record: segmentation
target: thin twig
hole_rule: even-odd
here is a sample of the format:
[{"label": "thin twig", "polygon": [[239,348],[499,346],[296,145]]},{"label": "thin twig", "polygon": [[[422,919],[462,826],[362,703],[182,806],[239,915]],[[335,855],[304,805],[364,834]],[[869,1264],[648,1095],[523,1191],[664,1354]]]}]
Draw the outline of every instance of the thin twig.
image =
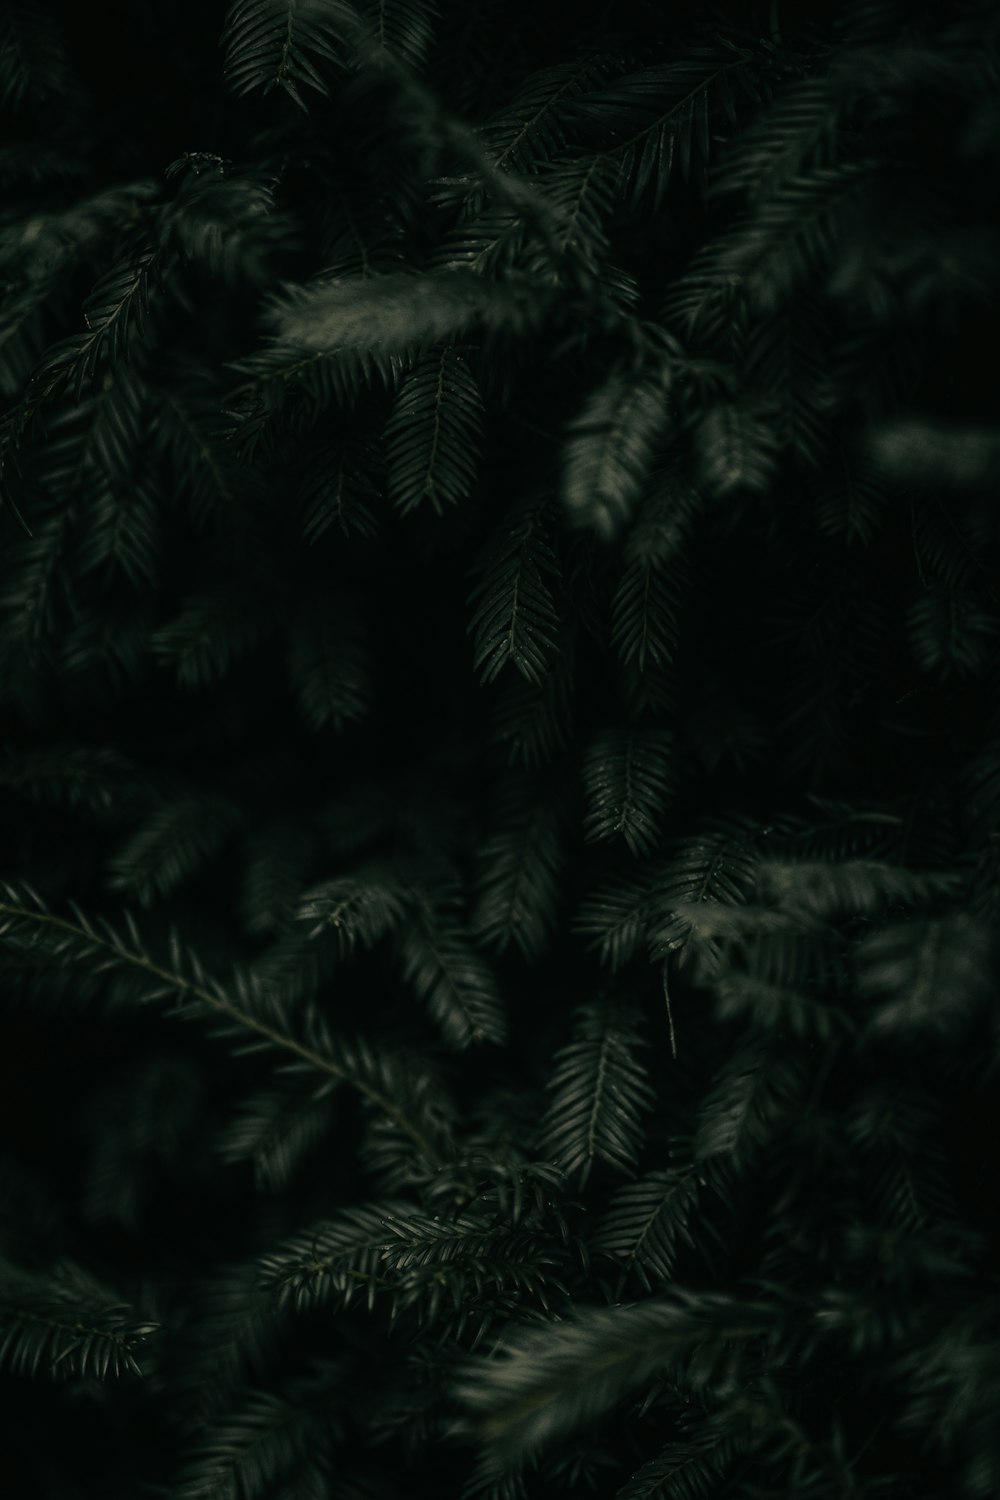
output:
[{"label": "thin twig", "polygon": [[662,982],[668,1020],[670,1045],[672,1058],[677,1061],[677,1050],[675,1029],[668,987],[667,970],[667,961],[665,960],[662,967]]}]

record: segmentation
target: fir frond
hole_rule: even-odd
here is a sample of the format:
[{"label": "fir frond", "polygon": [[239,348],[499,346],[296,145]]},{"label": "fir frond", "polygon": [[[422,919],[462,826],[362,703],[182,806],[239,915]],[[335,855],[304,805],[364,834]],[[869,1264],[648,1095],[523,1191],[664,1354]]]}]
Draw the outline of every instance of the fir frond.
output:
[{"label": "fir frond", "polygon": [[648,923],[654,909],[652,903],[656,888],[657,868],[648,865],[608,881],[583,901],[574,924],[574,930],[591,938],[589,946],[599,952],[600,961],[616,971],[631,959],[645,943]]},{"label": "fir frond", "polygon": [[338,193],[331,204],[322,239],[320,262],[324,279],[340,280],[374,276],[404,268],[407,260],[396,224],[386,218],[381,191],[373,184],[374,192],[370,191],[358,198],[352,193]]},{"label": "fir frond", "polygon": [[481,211],[464,216],[451,228],[434,254],[431,263],[435,269],[464,271],[487,277],[497,277],[523,263],[529,238],[529,228],[524,213],[506,203],[488,202]]},{"label": "fir frond", "polygon": [[859,463],[850,465],[843,461],[838,466],[818,475],[810,493],[814,500],[817,525],[827,535],[842,536],[849,541],[863,544],[870,541],[881,524],[887,499],[886,485],[872,466]]},{"label": "fir frond", "polygon": [[1000,919],[1000,843],[988,831],[974,857],[969,872],[969,908],[974,915],[986,924],[993,925]]},{"label": "fir frond", "polygon": [[871,1036],[904,1041],[917,1036],[937,1037],[942,1043],[962,1035],[987,997],[994,945],[991,935],[969,914],[960,911],[954,915],[894,924],[863,940],[858,951],[860,992],[872,1005],[867,1027]]},{"label": "fir frond", "polygon": [[54,96],[65,97],[70,81],[67,55],[60,28],[50,13],[25,0],[11,0],[0,19],[0,105],[12,113],[18,112],[29,99],[33,105]]},{"label": "fir frond", "polygon": [[533,72],[517,89],[509,103],[490,117],[479,129],[486,152],[496,170],[527,175],[538,170],[541,164],[561,156],[567,145],[573,124],[574,100],[587,92],[606,75],[610,61],[601,57],[586,56],[569,62],[563,62]]},{"label": "fir frond", "polygon": [[239,1407],[211,1423],[200,1443],[192,1446],[168,1492],[172,1500],[260,1500],[285,1494],[284,1483],[308,1465],[324,1487],[329,1477],[321,1455],[323,1441],[337,1426],[330,1392],[325,1412],[319,1402],[304,1400],[300,1390],[291,1397],[267,1391],[242,1391]]},{"label": "fir frond", "polygon": [[550,1453],[543,1460],[540,1466],[543,1480],[554,1488],[572,1493],[585,1491],[592,1492],[598,1489],[604,1470],[618,1468],[617,1460],[606,1446],[580,1446],[562,1454]]},{"label": "fir frond", "polygon": [[127,596],[116,590],[100,620],[88,613],[78,616],[63,636],[60,645],[58,669],[69,681],[87,679],[91,685],[102,684],[105,691],[129,691],[149,667],[150,645],[155,623],[153,601],[139,590]]},{"label": "fir frond", "polygon": [[300,493],[303,509],[302,534],[308,542],[315,543],[331,526],[336,526],[343,537],[356,536],[368,539],[376,535],[378,526],[375,504],[379,498],[378,459],[373,447],[349,436],[325,448],[312,460],[304,476]]},{"label": "fir frond", "polygon": [[[468,1318],[469,1299],[506,1293],[504,1312],[509,1315],[521,1301],[534,1296],[547,1310],[549,1295],[567,1290],[550,1269],[559,1259],[545,1239],[527,1227],[516,1228],[471,1214],[463,1214],[451,1219],[421,1215],[410,1210],[399,1218],[385,1221],[390,1238],[381,1255],[381,1275],[393,1288],[392,1307],[393,1315],[418,1306],[424,1316],[436,1317],[439,1309],[449,1305],[457,1315],[456,1331],[460,1337]],[[490,1319],[481,1317],[477,1337]]]},{"label": "fir frond", "polygon": [[474,329],[524,330],[537,315],[539,304],[538,290],[509,277],[504,282],[490,281],[466,271],[455,269],[416,275],[398,271],[378,276],[337,279],[322,278],[312,285],[289,288],[273,306],[271,321],[279,346],[290,362],[307,354],[321,355],[374,354],[381,358],[411,356],[433,345],[458,341]]},{"label": "fir frond", "polygon": [[340,599],[335,610],[323,604],[302,611],[290,629],[288,643],[288,669],[289,679],[303,717],[312,729],[319,730],[329,724],[339,733],[349,724],[363,719],[370,705],[372,691],[368,650],[360,623]]},{"label": "fir frond", "polygon": [[787,837],[787,850],[797,858],[828,860],[831,864],[858,858],[865,858],[888,864],[899,858],[899,836],[905,820],[898,811],[889,809],[881,802],[854,801],[811,793],[806,797],[810,813],[800,823],[794,820],[778,835]]},{"label": "fir frond", "polygon": [[142,337],[149,310],[149,297],[157,265],[155,253],[146,249],[122,261],[100,279],[84,305],[84,317],[89,332],[65,339],[46,352],[32,375],[27,394],[29,403],[36,403],[65,385],[72,383],[74,399],[79,401],[85,385],[93,381],[101,365],[113,371],[117,364],[127,359],[132,341]]},{"label": "fir frond", "polygon": [[880,1287],[878,1291],[864,1292],[843,1287],[827,1286],[820,1293],[815,1315],[817,1329],[834,1344],[840,1344],[856,1359],[883,1357],[913,1339],[916,1334],[913,1303],[898,1296],[888,1296],[886,1287]]},{"label": "fir frond", "polygon": [[759,315],[770,315],[787,302],[793,292],[832,263],[842,237],[847,233],[849,219],[863,199],[874,191],[871,161],[847,159],[827,167],[816,166],[790,179],[759,203],[720,240],[715,252],[720,270],[741,278],[751,305]]},{"label": "fir frond", "polygon": [[401,382],[384,433],[388,494],[404,515],[426,501],[437,514],[468,497],[476,476],[483,404],[476,381],[460,353],[447,347],[423,356]]},{"label": "fir frond", "polygon": [[52,288],[42,280],[17,292],[8,289],[0,309],[0,391],[9,398],[20,395],[23,385],[40,359],[44,344],[45,306]]},{"label": "fir frond", "polygon": [[633,663],[639,672],[671,662],[674,655],[678,629],[678,608],[682,577],[678,569],[678,559],[702,502],[699,492],[680,474],[669,474],[658,483],[626,536],[623,548],[624,567],[612,601],[612,639],[625,666]]},{"label": "fir frond", "polygon": [[[195,265],[214,281],[234,289],[243,283],[259,287],[266,286],[273,276],[272,261],[292,244],[291,227],[286,217],[277,211],[272,184],[254,177],[225,176],[221,164],[213,170],[185,171],[177,197],[160,219],[163,244],[174,249],[186,263]],[[184,158],[166,173],[175,177],[186,164]]]},{"label": "fir frond", "polygon": [[764,403],[775,402],[771,428],[780,448],[786,449],[809,468],[818,469],[828,453],[829,372],[818,351],[830,346],[829,314],[817,297],[799,294],[787,307],[755,325],[749,341],[745,366],[747,383]]},{"label": "fir frond", "polygon": [[863,47],[884,42],[899,35],[900,28],[905,22],[907,11],[901,0],[847,0],[837,19],[837,33],[845,48]]},{"label": "fir frond", "polygon": [[555,660],[540,682],[530,682],[522,676],[509,673],[499,686],[493,710],[493,737],[507,752],[507,765],[545,766],[567,745],[573,711],[573,670],[576,653],[573,634],[564,631],[556,649]]},{"label": "fir frond", "polygon": [[193,689],[215,682],[274,626],[274,621],[261,606],[261,600],[225,587],[188,597],[175,618],[156,630],[152,644],[153,652],[161,661],[174,667],[178,684],[184,688]]},{"label": "fir frond", "polygon": [[261,1091],[242,1102],[237,1113],[227,1124],[219,1139],[217,1149],[221,1160],[229,1163],[247,1161],[252,1163],[255,1182],[266,1191],[277,1192],[287,1186],[305,1158],[315,1151],[330,1130],[336,1105],[335,1096],[338,1080],[329,1079],[310,1091],[303,1091],[297,1079],[294,1087],[278,1087]]},{"label": "fir frond", "polygon": [[248,379],[234,396],[235,439],[246,457],[264,445],[270,427],[294,393],[300,407],[322,409],[334,404],[346,409],[356,406],[360,393],[373,384],[394,389],[415,359],[435,345],[456,343],[473,329],[493,329],[507,336],[523,335],[548,312],[549,294],[528,278],[489,281],[465,269],[445,269],[418,275],[401,272],[340,278],[322,274],[305,286],[289,287],[270,306],[271,336],[262,348],[236,362],[235,368]]},{"label": "fir frond", "polygon": [[615,165],[602,157],[591,155],[546,165],[539,175],[538,188],[546,209],[541,229],[543,242],[538,255],[538,269],[549,281],[566,282],[592,295],[598,286],[606,265],[609,247],[607,227],[614,210]]},{"label": "fir frond", "polygon": [[574,676],[575,646],[573,636],[564,630],[557,644],[553,663],[540,682],[532,682],[521,675],[507,674],[497,690],[493,721],[495,738],[506,750],[508,764],[537,768],[550,763],[568,742],[573,709],[572,696]]},{"label": "fir frond", "polygon": [[[64,206],[46,208],[30,221],[30,233],[25,234],[25,224],[16,222],[0,232],[0,262],[8,275],[17,267],[30,284],[41,284],[47,296],[54,286],[53,279],[91,262],[96,253],[113,241],[116,251],[120,249],[123,232],[130,233],[150,217],[163,185],[154,177],[114,184]],[[31,255],[27,266],[21,264],[28,249]]]},{"label": "fir frond", "polygon": [[975,755],[963,769],[963,788],[969,799],[969,825],[981,827],[988,837],[995,838],[995,832],[1000,823],[1000,741],[992,734]]},{"label": "fir frond", "polygon": [[467,1320],[462,1305],[492,1289],[514,1292],[543,1291],[553,1257],[536,1234],[466,1214],[450,1217],[424,1215],[402,1200],[388,1200],[383,1204],[351,1207],[288,1240],[258,1261],[255,1276],[256,1301],[274,1310],[293,1309],[298,1315],[325,1307],[345,1308],[363,1295],[370,1309],[379,1296],[388,1295],[392,1320],[418,1307],[426,1315],[435,1316],[444,1311],[458,1318],[458,1328]]},{"label": "fir frond", "polygon": [[29,1271],[7,1261],[0,1263],[0,1366],[14,1374],[54,1378],[118,1380],[127,1375],[142,1376],[137,1356],[158,1325],[138,1319],[131,1308],[121,1303],[79,1267],[65,1262],[51,1272]]},{"label": "fir frond", "polygon": [[1000,1389],[1000,1361],[997,1356],[996,1295],[980,1296],[947,1319],[938,1337],[919,1337],[920,1359],[905,1362],[898,1356],[895,1363],[906,1386],[898,1425],[936,1461],[955,1464],[962,1491],[971,1500],[988,1500],[1000,1481],[1000,1461],[992,1412]]},{"label": "fir frond", "polygon": [[122,573],[134,589],[143,590],[156,585],[158,576],[161,521],[160,497],[155,487],[144,478],[137,478],[126,491],[93,481],[90,494],[90,502],[82,520],[83,542],[78,554],[81,579],[95,572],[106,580]]},{"label": "fir frond", "polygon": [[[149,393],[145,382],[134,368],[121,367],[114,372],[107,371],[92,402],[82,404],[80,413],[86,425],[86,457],[96,471],[118,490],[140,485],[150,498],[144,503],[153,505],[157,486],[152,476],[143,472],[150,413]],[[51,433],[55,424],[51,419],[46,429]],[[46,463],[47,475],[53,472]]]},{"label": "fir frond", "polygon": [[[567,1181],[564,1173],[553,1162],[528,1160],[512,1138],[509,1127],[498,1130],[488,1128],[475,1132],[470,1148],[457,1156],[431,1186],[429,1201],[433,1207],[440,1202],[466,1210],[476,1204],[476,1211],[496,1216],[515,1227],[523,1224],[535,1228],[554,1225],[565,1242],[565,1221],[561,1204]],[[496,1093],[489,1097],[487,1110],[479,1109],[480,1116],[504,1105]]]},{"label": "fir frond", "polygon": [[503,1004],[496,978],[482,955],[474,947],[461,922],[458,909],[460,897],[446,892],[442,898],[434,899],[433,893],[415,903],[413,918],[403,930],[397,943],[405,981],[412,986],[450,1047],[460,1051],[474,1043],[487,1041],[499,1044],[505,1040],[507,1028]]},{"label": "fir frond", "polygon": [[938,486],[959,491],[980,489],[995,484],[1000,473],[1000,440],[995,429],[988,426],[929,420],[907,415],[901,415],[879,424],[872,432],[866,445],[867,456],[897,484],[923,488]]},{"label": "fir frond", "polygon": [[460,1492],[459,1500],[527,1500],[527,1490],[523,1463],[506,1461],[490,1450],[485,1448],[479,1455]]},{"label": "fir frond", "polygon": [[695,431],[698,484],[719,500],[744,490],[757,494],[765,493],[771,485],[775,470],[778,444],[774,424],[769,412],[757,401],[717,403],[707,411]]},{"label": "fir frond", "polygon": [[912,651],[921,669],[942,678],[953,676],[961,678],[975,677],[983,672],[991,658],[998,629],[997,618],[974,595],[931,585],[913,602],[908,614],[908,631]]},{"label": "fir frond", "polygon": [[839,99],[834,83],[827,75],[795,80],[771,100],[761,115],[727,145],[709,191],[714,196],[740,195],[754,203],[766,198],[813,166],[829,167],[839,119]]},{"label": "fir frond", "polygon": [[255,934],[269,933],[285,929],[293,919],[299,895],[319,844],[311,830],[291,820],[279,820],[254,829],[244,842],[244,858],[240,897],[240,909],[245,931]]},{"label": "fir frond", "polygon": [[277,87],[283,88],[303,111],[308,111],[301,90],[307,87],[324,96],[329,93],[327,78],[343,69],[347,60],[346,43],[356,33],[357,17],[345,0],[234,0],[227,13],[223,33],[225,78],[234,94],[240,97],[259,89],[266,94]]},{"label": "fir frond", "polygon": [[166,801],[156,808],[124,842],[110,860],[109,888],[132,895],[144,906],[150,906],[158,896],[169,895],[185,880],[213,858],[240,826],[244,815],[236,803],[213,795],[181,794]]},{"label": "fir frond", "polygon": [[730,1444],[711,1450],[692,1442],[672,1442],[667,1444],[658,1456],[642,1465],[616,1494],[615,1500],[714,1500],[725,1474],[728,1459],[730,1463],[735,1455]]},{"label": "fir frond", "polygon": [[119,751],[109,746],[93,746],[56,743],[26,752],[7,745],[0,755],[0,785],[38,801],[108,810],[121,795],[122,787],[136,772],[133,763]]},{"label": "fir frond", "polygon": [[402,63],[416,70],[421,68],[432,40],[438,12],[437,0],[360,0],[359,11],[362,22],[366,23],[368,44],[364,52],[365,63],[377,65],[384,59]]},{"label": "fir frond", "polygon": [[592,530],[603,539],[611,541],[631,518],[645,486],[656,449],[666,445],[672,427],[668,393],[670,369],[666,366],[637,378],[631,371],[620,369],[592,394],[569,429],[564,450],[563,489],[564,504],[572,524]]},{"label": "fir frond", "polygon": [[535,685],[543,680],[558,639],[558,620],[554,590],[558,574],[556,559],[547,532],[545,509],[536,503],[521,507],[493,536],[481,565],[483,577],[470,593],[469,602],[476,606],[468,629],[475,634],[475,665],[484,683],[492,682],[509,661],[526,679]]},{"label": "fir frond", "polygon": [[911,534],[920,580],[931,587],[960,594],[977,591],[984,582],[984,563],[988,568],[982,535],[976,535],[975,515],[959,505],[946,493],[918,494],[913,498],[911,512]]},{"label": "fir frond", "polygon": [[920,1286],[958,1284],[970,1278],[970,1262],[981,1248],[974,1231],[955,1225],[939,1225],[915,1231],[910,1228],[900,1230],[884,1225],[865,1225],[853,1226],[843,1237],[844,1259],[859,1268],[864,1267],[871,1279],[880,1282],[897,1296]]},{"label": "fir frond", "polygon": [[[0,557],[0,792],[11,873],[38,884],[1,887],[0,1196],[0,1334],[8,1489],[206,1500],[386,1500],[409,1491],[475,1500],[618,1494],[625,1500],[864,1500],[1000,1494],[993,1277],[1000,893],[1000,716],[981,692],[1000,663],[999,433],[985,383],[997,318],[1000,10],[983,0],[848,0],[837,6],[586,4],[557,24],[503,0],[229,0],[220,10],[113,3],[120,67],[83,11],[57,0],[10,0],[0,16],[0,184],[0,487],[15,526]],[[180,100],[182,141],[158,105]],[[61,1390],[17,1376],[72,1375]]]},{"label": "fir frond", "polygon": [[525,959],[534,960],[547,944],[556,917],[559,875],[563,862],[560,809],[554,797],[529,777],[512,777],[502,789],[496,812],[496,829],[482,846],[479,865],[478,896],[472,923],[474,931],[488,944],[502,951],[514,943]]},{"label": "fir frond", "polygon": [[226,436],[241,464],[272,460],[290,408],[295,413],[301,430],[315,428],[317,415],[332,406],[350,412],[370,386],[392,388],[408,362],[397,356],[382,357],[378,350],[304,350],[297,344],[271,337],[264,345],[235,363],[234,369],[246,378],[233,393],[226,411],[232,423]]},{"label": "fir frond", "polygon": [[38,952],[101,973],[112,969],[132,981],[131,1000],[145,1003],[173,999],[181,1016],[210,1022],[219,1037],[237,1041],[245,1052],[275,1052],[290,1069],[349,1083],[373,1112],[384,1117],[393,1134],[393,1148],[399,1157],[401,1141],[416,1149],[424,1163],[436,1170],[447,1160],[449,1128],[444,1111],[446,1100],[434,1079],[411,1058],[401,1058],[385,1049],[375,1050],[362,1038],[333,1040],[322,1017],[314,1012],[288,1017],[272,988],[249,971],[237,971],[229,988],[206,975],[197,959],[185,953],[175,935],[172,939],[169,966],[154,960],[146,950],[132,921],[128,919],[129,939],[126,943],[108,922],[93,923],[75,910],[73,920],[53,915],[39,897],[6,885],[0,889],[0,936],[25,953]]},{"label": "fir frond", "polygon": [[758,1045],[743,1046],[718,1072],[700,1107],[694,1143],[694,1158],[699,1163],[711,1161],[735,1173],[746,1172],[771,1140],[781,1122],[799,1107],[806,1078],[802,1057],[793,1052],[783,1057]]},{"label": "fir frond", "polygon": [[690,911],[700,941],[714,943],[711,975],[705,977],[714,998],[714,1014],[719,1021],[751,1023],[762,1034],[784,1033],[800,1039],[820,1040],[832,1047],[838,1034],[854,1032],[854,1021],[846,1005],[847,970],[842,960],[842,941],[832,928],[827,928],[792,907],[789,917],[755,907],[738,908],[702,903]]},{"label": "fir frond", "polygon": [[552,1096],[542,1127],[542,1149],[563,1171],[585,1182],[596,1160],[602,1160],[623,1173],[633,1169],[643,1134],[642,1115],[655,1102],[647,1071],[637,1056],[643,1045],[638,1014],[617,1001],[599,1000],[581,1006],[574,1024],[574,1039],[556,1054],[556,1064],[549,1086]]},{"label": "fir frond", "polygon": [[668,287],[663,316],[690,343],[737,354],[752,310],[759,318],[770,318],[834,261],[837,247],[864,195],[875,191],[869,179],[871,163],[850,161],[817,168],[792,178],[716,239],[697,251],[687,270]]},{"label": "fir frond", "polygon": [[714,244],[700,248],[683,274],[672,279],[667,288],[662,307],[663,322],[691,347],[704,350],[733,364],[741,359],[748,319],[747,295],[743,277],[724,261],[718,248]]},{"label": "fir frond", "polygon": [[709,1388],[740,1367],[739,1341],[778,1335],[780,1323],[775,1309],[719,1294],[692,1294],[677,1289],[671,1298],[618,1307],[589,1307],[560,1323],[514,1331],[494,1358],[480,1357],[457,1382],[456,1397],[467,1413],[467,1427],[512,1459],[528,1455],[561,1435],[605,1417],[630,1394],[659,1373],[677,1369],[699,1351],[699,1384]]},{"label": "fir frond", "polygon": [[340,953],[346,957],[358,947],[369,949],[391,932],[399,928],[408,915],[415,895],[402,872],[386,862],[375,861],[351,874],[342,876],[313,887],[301,895],[297,915],[298,921],[314,923],[309,934],[315,938],[327,927],[334,929]]},{"label": "fir frond", "polygon": [[157,451],[169,466],[177,491],[187,496],[197,525],[203,526],[210,517],[234,515],[245,502],[254,500],[260,492],[260,474],[236,461],[236,456],[226,443],[226,427],[222,413],[223,397],[215,373],[194,360],[176,357],[166,366],[165,379],[158,381],[153,392],[158,417],[150,435]]},{"label": "fir frond", "polygon": [[758,856],[746,831],[735,827],[706,830],[701,836],[677,842],[655,877],[646,917],[651,956],[657,960],[676,953],[686,962],[710,974],[719,958],[719,945],[709,934],[701,941],[695,931],[695,914],[699,903],[716,902],[732,907],[743,905],[752,897]]},{"label": "fir frond", "polygon": [[[148,476],[139,474],[146,413],[146,395],[143,383],[120,370],[114,374],[108,372],[94,396],[70,408],[57,409],[47,422],[47,437],[36,471],[48,495],[67,503],[83,494],[89,502],[93,490],[124,492],[141,483],[151,505],[153,489]],[[122,503],[128,504],[128,494],[121,495]]]},{"label": "fir frond", "polygon": [[[300,923],[282,930],[250,965],[253,981],[273,995],[278,1006],[291,1009],[312,1004],[325,986],[331,981],[340,958],[335,931],[331,928],[329,936],[310,936]],[[292,913],[292,924],[302,890],[297,888]]]},{"label": "fir frond", "polygon": [[375,1191],[390,1195],[406,1191],[425,1191],[456,1153],[456,1130],[459,1123],[455,1103],[441,1073],[422,1052],[373,1046],[366,1039],[355,1037],[348,1050],[343,1044],[340,1052],[350,1065],[352,1083],[362,1100],[364,1131],[358,1154],[360,1170]]},{"label": "fir frond", "polygon": [[893,908],[923,906],[945,897],[961,895],[964,881],[955,871],[911,870],[874,859],[843,859],[839,861],[763,859],[758,866],[757,881],[761,899],[790,912],[800,912],[825,921],[834,921],[852,917],[884,919]]},{"label": "fir frond", "polygon": [[583,759],[582,776],[588,802],[584,825],[588,840],[606,842],[621,837],[632,855],[648,854],[658,842],[660,820],[673,791],[673,735],[666,730],[613,730],[602,733],[588,748]]},{"label": "fir frond", "polygon": [[633,210],[647,202],[655,214],[662,206],[676,164],[684,180],[703,180],[711,162],[713,137],[722,117],[732,126],[738,118],[734,83],[746,101],[757,104],[761,96],[755,73],[753,54],[727,42],[723,51],[693,47],[683,60],[660,64],[623,77],[576,101],[574,112],[617,167],[619,191]]},{"label": "fir frond", "polygon": [[591,1243],[591,1250],[613,1259],[626,1274],[634,1271],[645,1291],[652,1291],[656,1283],[667,1284],[671,1280],[679,1244],[694,1245],[689,1223],[698,1198],[699,1185],[694,1170],[655,1170],[621,1188],[615,1193]]},{"label": "fir frond", "polygon": [[396,1192],[404,1186],[414,1187],[436,1174],[455,1155],[455,1107],[442,1076],[423,1055],[358,1036],[339,1039],[332,1051],[330,1074],[348,1083],[360,1097],[367,1117],[368,1132],[360,1157],[388,1192]]},{"label": "fir frond", "polygon": [[0,600],[5,618],[5,634],[14,649],[34,659],[38,647],[51,637],[59,614],[72,607],[73,590],[65,564],[78,516],[78,504],[49,504],[40,516],[33,516],[34,532],[14,543],[11,569]]}]

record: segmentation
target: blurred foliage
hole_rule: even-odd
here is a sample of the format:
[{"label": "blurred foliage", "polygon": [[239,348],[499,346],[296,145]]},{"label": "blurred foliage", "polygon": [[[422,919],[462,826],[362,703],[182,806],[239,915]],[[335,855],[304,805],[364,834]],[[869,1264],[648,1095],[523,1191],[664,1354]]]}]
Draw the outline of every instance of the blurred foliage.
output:
[{"label": "blurred foliage", "polygon": [[997,1190],[1000,727],[990,686],[1000,668],[1000,429],[991,369],[1000,331],[1000,24],[984,0],[579,4],[570,16],[509,0],[234,0],[228,7],[10,0],[0,20],[0,522],[0,783],[6,850],[0,894],[0,1382],[6,1417],[0,1487],[24,1500],[405,1500],[422,1493],[491,1500],[586,1494],[623,1500],[991,1500],[1000,1490]]}]

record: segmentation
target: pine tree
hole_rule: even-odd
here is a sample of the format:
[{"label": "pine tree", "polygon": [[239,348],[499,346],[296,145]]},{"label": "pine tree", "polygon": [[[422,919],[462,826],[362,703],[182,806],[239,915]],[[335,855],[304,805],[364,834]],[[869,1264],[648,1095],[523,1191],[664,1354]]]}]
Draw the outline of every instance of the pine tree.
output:
[{"label": "pine tree", "polygon": [[6,1492],[27,1500],[406,1500],[422,1494],[489,1500],[589,1494],[614,1500],[989,1500],[1000,1491],[997,1138],[1000,727],[989,686],[1000,669],[1000,422],[990,370],[1000,330],[1000,16],[986,0],[580,5],[562,16],[513,0],[233,0],[225,9],[11,0],[0,20],[0,396],[0,791],[3,798],[0,1345]]}]

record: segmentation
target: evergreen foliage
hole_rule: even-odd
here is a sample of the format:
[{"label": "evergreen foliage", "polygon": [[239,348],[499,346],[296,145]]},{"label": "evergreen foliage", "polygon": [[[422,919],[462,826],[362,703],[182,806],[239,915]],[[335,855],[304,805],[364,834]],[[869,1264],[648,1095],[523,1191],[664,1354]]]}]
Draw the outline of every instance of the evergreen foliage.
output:
[{"label": "evergreen foliage", "polygon": [[236,0],[218,8],[10,0],[0,16],[0,785],[6,842],[0,889],[0,1383],[5,1419],[0,1488],[21,1500],[528,1500],[562,1494],[622,1500],[991,1500],[1000,1490],[998,1269],[1000,728],[990,689],[1000,667],[1000,422],[990,371],[1000,331],[1000,17],[984,0],[581,4],[560,14],[511,0]]}]

